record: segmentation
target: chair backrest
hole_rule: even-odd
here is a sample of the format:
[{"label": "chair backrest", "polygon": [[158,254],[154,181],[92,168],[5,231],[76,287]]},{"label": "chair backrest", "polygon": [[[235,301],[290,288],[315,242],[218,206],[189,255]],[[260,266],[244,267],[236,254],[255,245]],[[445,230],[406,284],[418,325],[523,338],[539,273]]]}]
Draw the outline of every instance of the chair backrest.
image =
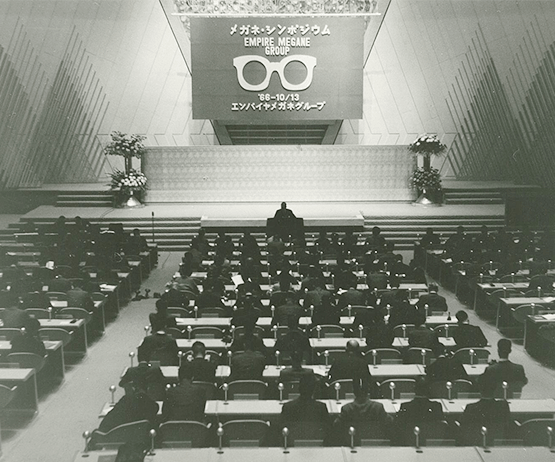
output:
[{"label": "chair backrest", "polygon": [[538,330],[538,336],[547,341],[555,344],[555,325],[551,324],[545,324],[547,325],[540,326]]},{"label": "chair backrest", "polygon": [[28,308],[24,310],[26,311],[25,312],[36,319],[50,319],[51,315],[51,314],[47,309],[37,308]]},{"label": "chair backrest", "polygon": [[196,327],[191,330],[191,339],[219,339],[223,338],[223,332],[220,328],[213,326],[203,326],[199,327]]},{"label": "chair backrest", "polygon": [[[450,427],[447,421],[430,421],[417,424],[420,429],[419,440],[419,444],[423,446],[454,446],[456,442],[455,436]],[[413,431],[413,443],[416,444],[414,433]]]},{"label": "chair backrest", "polygon": [[415,324],[401,324],[403,325],[398,325],[393,328],[393,333],[394,337],[400,337],[404,338],[408,337],[408,335],[411,329],[415,328]]},{"label": "chair backrest", "polygon": [[[390,446],[391,442],[388,430],[383,422],[378,422],[370,421],[353,425],[355,431],[354,438],[355,446]],[[343,444],[346,446],[350,445],[350,436],[346,428],[342,437]]]},{"label": "chair backrest", "polygon": [[21,335],[21,330],[18,328],[0,328],[0,340],[4,340],[11,341],[14,337],[19,335],[20,333]]},{"label": "chair backrest", "polygon": [[374,357],[375,359],[375,364],[402,364],[403,361],[401,352],[399,350],[392,348],[377,348],[372,350],[368,350],[365,354],[369,364],[374,365]]},{"label": "chair backrest", "polygon": [[515,320],[520,324],[524,324],[527,316],[530,315],[536,314],[540,306],[536,305],[528,304],[523,304],[511,309],[512,315]]},{"label": "chair backrest", "polygon": [[39,335],[42,340],[61,341],[65,347],[72,339],[72,334],[64,329],[58,328],[39,328]]},{"label": "chair backrest", "polygon": [[216,384],[211,382],[199,381],[192,381],[193,385],[199,386],[205,390],[207,400],[212,400],[216,399],[218,393],[218,389]]},{"label": "chair backrest", "polygon": [[423,348],[415,347],[413,348],[409,348],[406,355],[405,360],[406,364],[415,364],[428,365],[436,358],[432,350],[428,348]]},{"label": "chair backrest", "polygon": [[[463,398],[480,397],[479,393],[474,391],[474,385],[471,381],[463,379],[458,379],[451,382],[451,393],[450,395],[451,399]],[[429,384],[429,394],[430,398],[443,399],[449,399],[449,392],[447,386],[447,381],[434,381]]]},{"label": "chair backrest", "polygon": [[223,439],[223,443],[225,446],[236,447],[258,447],[262,446],[267,436],[270,426],[269,422],[267,422],[260,420],[234,420],[223,423],[224,434]]},{"label": "chair backrest", "polygon": [[507,298],[522,297],[523,295],[522,293],[517,290],[513,289],[506,289],[500,288],[502,289],[497,289],[492,292],[488,295],[488,297],[493,298]]},{"label": "chair backrest", "polygon": [[50,291],[46,293],[46,294],[50,300],[63,301],[67,301],[68,299],[68,297],[66,293],[64,292],[56,292],[52,291],[51,293]]},{"label": "chair backrest", "polygon": [[521,432],[523,439],[524,446],[548,446],[549,442],[549,438],[547,428],[555,429],[555,420],[551,419],[534,419],[523,422],[521,425]]},{"label": "chair backrest", "polygon": [[220,307],[206,307],[199,310],[199,317],[214,318],[225,317],[226,313],[224,309]]},{"label": "chair backrest", "polygon": [[66,308],[62,308],[59,313],[62,315],[71,315],[73,318],[78,319],[82,319],[86,322],[84,323],[88,323],[90,322],[92,318],[92,314],[90,313],[86,310],[82,308],[74,307],[68,307]]},{"label": "chair backrest", "polygon": [[161,446],[167,448],[196,448],[207,447],[208,443],[210,424],[205,424],[201,422],[193,421],[168,421],[161,424],[159,428],[158,433],[161,442]]},{"label": "chair backrest", "polygon": [[90,449],[114,449],[126,443],[135,443],[144,445],[146,447],[150,441],[149,432],[152,426],[148,420],[139,421],[123,424],[116,427],[105,433],[98,430],[94,430],[91,436]]},{"label": "chair backrest", "polygon": [[30,368],[35,369],[35,373],[38,373],[44,366],[45,362],[45,358],[37,354],[33,353],[23,352],[13,353],[8,354],[7,358],[10,363],[19,365],[19,368]]},{"label": "chair backrest", "polygon": [[453,337],[458,328],[458,326],[456,325],[452,325],[444,324],[435,327],[434,330],[436,333],[438,337]]},{"label": "chair backrest", "polygon": [[316,422],[297,422],[293,423],[288,423],[287,427],[289,431],[288,442],[288,446],[301,447],[318,447],[323,445],[325,434],[325,430],[322,425],[322,423]]},{"label": "chair backrest", "polygon": [[342,315],[349,315],[350,312],[352,316],[355,316],[360,313],[363,312],[375,309],[371,306],[359,305],[352,305],[350,308],[347,306],[342,309],[341,312]]},{"label": "chair backrest", "polygon": [[[234,338],[238,338],[242,335],[243,335],[245,330],[244,326],[237,326],[233,331],[233,336]],[[261,338],[265,336],[265,329],[261,326],[256,325],[255,327],[254,325],[254,334],[260,336]]]},{"label": "chair backrest", "polygon": [[343,338],[345,331],[341,326],[333,325],[322,325],[313,327],[310,331],[310,336],[317,339],[319,334],[321,338]]},{"label": "chair backrest", "polygon": [[265,382],[257,380],[239,380],[228,383],[228,398],[235,400],[257,400],[264,399],[267,391],[267,385]]},{"label": "chair backrest", "polygon": [[191,316],[190,312],[186,309],[181,307],[168,307],[167,309],[167,313],[173,316],[182,318],[186,318]]},{"label": "chair backrest", "polygon": [[[472,362],[475,364],[483,364],[487,363],[490,353],[486,348],[476,347],[471,348],[461,348],[455,352],[454,357],[461,361],[464,364],[472,364]],[[472,350],[474,353],[474,359],[472,359]]]},{"label": "chair backrest", "polygon": [[185,332],[175,327],[166,327],[165,332],[173,338],[176,339],[185,338],[186,335]]},{"label": "chair backrest", "polygon": [[390,379],[383,381],[380,385],[380,389],[383,399],[391,399],[392,394],[390,386],[393,382],[395,385],[393,397],[396,399],[413,398],[415,394],[415,387],[416,383],[415,379]]},{"label": "chair backrest", "polygon": [[326,355],[327,353],[327,357],[328,365],[332,365],[335,360],[339,357],[343,357],[347,354],[345,350],[343,349],[339,349],[341,350],[326,350],[323,352],[319,352],[317,353],[319,364],[325,365],[326,363]]},{"label": "chair backrest", "polygon": [[351,400],[354,399],[353,379],[340,379],[342,380],[337,380],[329,384],[329,390],[328,394],[331,399],[337,399],[337,392],[335,389],[335,385],[338,384],[340,385],[339,395],[339,399],[349,399]]},{"label": "chair backrest", "polygon": [[4,408],[9,404],[16,394],[17,386],[9,387],[5,385],[0,385],[0,410]]}]

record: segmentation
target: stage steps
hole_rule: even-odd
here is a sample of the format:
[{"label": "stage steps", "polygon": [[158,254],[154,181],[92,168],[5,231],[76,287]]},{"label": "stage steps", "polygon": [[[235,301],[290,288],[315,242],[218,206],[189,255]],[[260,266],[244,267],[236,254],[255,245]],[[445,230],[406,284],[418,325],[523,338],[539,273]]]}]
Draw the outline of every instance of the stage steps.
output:
[{"label": "stage steps", "polygon": [[56,202],[57,207],[113,207],[113,195],[111,191],[103,190],[73,190],[71,191],[59,191],[57,195]]}]

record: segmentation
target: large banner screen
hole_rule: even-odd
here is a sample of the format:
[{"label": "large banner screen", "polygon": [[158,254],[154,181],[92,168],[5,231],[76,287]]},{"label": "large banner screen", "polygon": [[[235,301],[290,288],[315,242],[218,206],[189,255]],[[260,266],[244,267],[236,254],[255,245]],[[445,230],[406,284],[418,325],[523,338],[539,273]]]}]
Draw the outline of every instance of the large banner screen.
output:
[{"label": "large banner screen", "polygon": [[292,120],[353,119],[362,118],[363,18],[311,17],[306,16],[271,18],[254,16],[250,18],[191,18],[193,118],[227,120],[264,124],[268,122]]}]

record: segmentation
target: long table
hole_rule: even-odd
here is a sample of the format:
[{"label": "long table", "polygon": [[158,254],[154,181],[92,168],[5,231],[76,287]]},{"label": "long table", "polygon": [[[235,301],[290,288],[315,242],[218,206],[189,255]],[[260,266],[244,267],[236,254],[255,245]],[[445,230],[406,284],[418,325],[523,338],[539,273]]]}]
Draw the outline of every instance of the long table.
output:
[{"label": "long table", "polygon": [[16,394],[14,398],[8,405],[6,409],[13,410],[29,410],[33,412],[38,411],[38,398],[36,374],[34,369],[26,368],[0,368],[0,384],[10,387],[17,386]]},{"label": "long table", "polygon": [[[63,342],[59,341],[52,341],[46,340],[43,341],[47,355],[45,365],[42,372],[49,375],[49,377],[54,377],[63,380],[65,373],[65,367]],[[11,350],[11,342],[6,340],[0,340],[0,355],[5,361]]]}]

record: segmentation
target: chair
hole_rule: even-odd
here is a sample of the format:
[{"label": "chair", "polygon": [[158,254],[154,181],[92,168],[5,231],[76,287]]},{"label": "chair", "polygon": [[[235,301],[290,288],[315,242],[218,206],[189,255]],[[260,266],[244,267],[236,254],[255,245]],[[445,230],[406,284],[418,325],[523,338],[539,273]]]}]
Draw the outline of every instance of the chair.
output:
[{"label": "chair", "polygon": [[435,327],[434,330],[436,333],[438,337],[453,337],[459,326],[455,325],[443,324],[445,325],[440,325]]},{"label": "chair", "polygon": [[292,381],[288,382],[284,382],[282,383],[283,387],[282,396],[284,400],[290,400],[298,398],[300,395],[300,381]]},{"label": "chair", "polygon": [[416,383],[415,379],[390,379],[383,381],[380,385],[380,389],[383,399],[391,399],[392,393],[391,384],[394,384],[393,395],[394,399],[398,399],[413,398],[415,394],[415,387]]},{"label": "chair", "polygon": [[161,424],[158,430],[159,440],[162,448],[196,448],[207,447],[209,442],[209,431],[212,424],[206,424],[194,421],[168,421]]},{"label": "chair", "polygon": [[515,430],[520,430],[520,428],[515,426],[513,421],[508,422],[494,423],[486,423],[478,422],[470,427],[466,428],[460,428],[458,438],[463,445],[478,446],[483,446],[483,436],[481,432],[482,427],[485,427],[487,431],[486,438],[487,446],[522,445],[522,439],[515,435]]},{"label": "chair", "polygon": [[427,348],[411,347],[407,352],[405,360],[406,364],[414,364],[429,365],[435,357],[434,353],[431,349]]},{"label": "chair", "polygon": [[555,420],[551,419],[533,419],[524,422],[521,424],[520,429],[523,439],[524,446],[541,446],[548,447],[549,443],[553,444],[552,438],[549,438],[547,427],[555,428]]},{"label": "chair", "polygon": [[228,383],[228,399],[235,400],[259,400],[265,398],[267,391],[267,385],[265,382],[257,380],[239,380]]},{"label": "chair", "polygon": [[0,340],[9,341],[11,341],[13,338],[21,333],[21,329],[17,328],[0,328]]},{"label": "chair", "polygon": [[89,445],[90,449],[116,449],[120,446],[126,443],[132,443],[141,444],[145,447],[147,447],[150,441],[149,432],[152,426],[148,420],[141,420],[120,425],[107,432],[102,432],[97,429],[92,432],[91,439]]},{"label": "chair", "polygon": [[28,308],[24,311],[36,319],[50,319],[51,317],[51,313],[49,310],[40,308]]},{"label": "chair", "polygon": [[[420,430],[419,437],[419,445],[424,446],[453,446],[456,444],[456,440],[447,421],[431,421],[429,422],[424,422],[417,424]],[[412,441],[413,445],[417,442],[413,430],[412,433]]]},{"label": "chair", "polygon": [[334,360],[347,354],[345,350],[341,349],[342,350],[326,350],[322,352],[317,353],[319,364],[326,365],[333,365]]},{"label": "chair", "polygon": [[92,292],[91,294],[91,298],[96,302],[101,302],[106,300],[107,299],[107,295],[101,292]]},{"label": "chair", "polygon": [[66,308],[62,308],[59,313],[62,315],[69,315],[75,319],[83,319],[86,325],[92,320],[92,315],[93,314],[82,308],[74,307],[68,307]]},{"label": "chair", "polygon": [[325,434],[325,430],[319,422],[296,422],[294,423],[290,423],[286,425],[289,431],[288,442],[288,446],[299,447],[314,447],[323,446]]},{"label": "chair", "polygon": [[[376,422],[370,421],[353,425],[355,430],[354,439],[355,446],[390,446],[391,442],[390,437],[387,430],[382,422]],[[350,446],[350,436],[346,430],[341,438],[345,446]]]},{"label": "chair", "polygon": [[450,395],[447,386],[447,381],[435,381],[430,383],[429,390],[430,398],[443,399],[457,399],[462,398],[469,399],[475,397],[479,399],[480,395],[478,392],[473,392],[474,386],[471,381],[464,379],[458,379],[450,382],[452,383]]},{"label": "chair", "polygon": [[403,325],[398,325],[393,328],[393,333],[394,337],[398,337],[407,338],[409,332],[411,328],[415,328],[415,324],[401,324]]},{"label": "chair", "polygon": [[56,265],[56,272],[60,275],[65,278],[69,278],[75,275],[75,269],[68,265]]},{"label": "chair", "polygon": [[218,389],[216,384],[211,382],[199,381],[193,381],[193,385],[199,386],[205,390],[207,400],[212,400],[217,399]]},{"label": "chair", "polygon": [[12,400],[15,396],[17,390],[17,386],[9,387],[5,385],[0,385],[0,410],[5,408]]},{"label": "chair", "polygon": [[354,397],[353,380],[351,379],[341,379],[333,382],[329,384],[328,389],[328,395],[330,399],[337,399],[337,392],[335,389],[336,384],[340,384],[339,395],[339,399],[347,399],[351,400],[355,398]]},{"label": "chair", "polygon": [[53,292],[46,292],[47,297],[52,301],[52,300],[57,301],[67,301],[68,299],[67,294],[64,292],[57,292],[51,291]]},{"label": "chair", "polygon": [[58,341],[62,342],[64,347],[69,344],[72,339],[72,334],[64,329],[58,328],[39,328],[39,335],[42,340]]},{"label": "chair", "polygon": [[362,305],[351,305],[350,307],[348,306],[344,307],[341,311],[341,314],[345,316],[351,316],[355,317],[356,316],[360,313],[368,310],[372,310],[375,308],[374,307]]},{"label": "chair", "polygon": [[186,318],[191,316],[191,314],[187,309],[180,307],[168,307],[167,309],[167,313],[172,316],[182,318]]},{"label": "chair", "polygon": [[206,307],[199,310],[199,316],[201,317],[212,318],[217,318],[226,317],[226,313],[224,309],[225,308],[217,307]]},{"label": "chair", "polygon": [[270,423],[260,420],[232,420],[224,423],[222,427],[224,431],[223,436],[223,445],[231,447],[258,447],[262,446],[270,427]]},{"label": "chair", "polygon": [[166,334],[170,335],[172,338],[177,339],[184,338],[185,336],[184,331],[181,330],[175,327],[170,327],[165,329]]},{"label": "chair", "polygon": [[528,278],[526,275],[518,274],[509,274],[502,276],[499,280],[500,283],[510,283],[523,282],[528,280]]},{"label": "chair", "polygon": [[219,339],[223,338],[223,332],[220,328],[212,326],[203,326],[199,327],[192,328],[191,333],[191,339]]},{"label": "chair", "polygon": [[[487,364],[490,353],[486,348],[475,347],[473,348],[462,348],[458,350],[454,353],[454,357],[461,361],[464,364]],[[472,356],[471,352],[475,353]]]},{"label": "chair", "polygon": [[506,383],[508,384],[506,391],[501,384],[497,386],[494,392],[494,397],[501,399],[521,399],[522,389],[526,383],[515,381]]},{"label": "chair", "polygon": [[[243,335],[245,330],[244,326],[238,326],[233,329],[233,336],[234,338],[238,338],[242,335]],[[261,338],[265,337],[265,329],[260,326],[256,325],[255,324],[253,333]]]},{"label": "chair", "polygon": [[44,367],[45,363],[45,357],[39,355],[34,353],[21,352],[19,353],[12,353],[8,354],[7,358],[9,363],[13,364],[17,364],[19,368],[30,368],[34,369],[37,374]]},{"label": "chair", "polygon": [[392,348],[377,348],[372,350],[368,350],[365,354],[369,364],[373,365],[384,364],[402,364],[403,361],[401,352],[399,350]]},{"label": "chair", "polygon": [[334,325],[322,325],[313,327],[310,331],[310,336],[313,338],[344,338],[345,329],[340,326]]}]

